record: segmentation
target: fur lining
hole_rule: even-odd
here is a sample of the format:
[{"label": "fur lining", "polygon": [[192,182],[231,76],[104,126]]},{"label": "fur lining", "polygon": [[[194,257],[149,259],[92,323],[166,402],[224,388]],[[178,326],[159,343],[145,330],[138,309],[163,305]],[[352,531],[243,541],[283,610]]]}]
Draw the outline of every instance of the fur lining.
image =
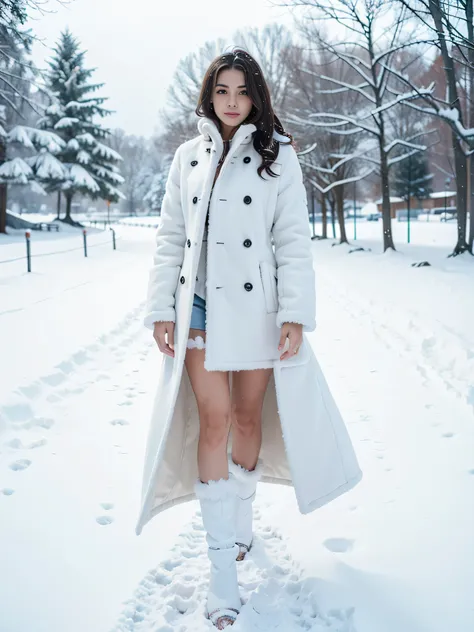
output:
[{"label": "fur lining", "polygon": [[239,464],[236,464],[233,460],[231,456],[229,456],[229,472],[238,480],[248,481],[252,480],[256,482],[260,480],[263,472],[263,463],[261,459],[258,459],[256,466],[253,470],[249,471]]},{"label": "fur lining", "polygon": [[198,479],[194,485],[194,490],[197,498],[205,500],[219,500],[236,495],[236,482],[232,478],[226,479],[222,478],[218,480],[210,480],[207,484]]},{"label": "fur lining", "polygon": [[175,312],[174,308],[168,310],[154,311],[147,313],[143,320],[143,323],[146,328],[153,330],[155,322],[175,322]]}]

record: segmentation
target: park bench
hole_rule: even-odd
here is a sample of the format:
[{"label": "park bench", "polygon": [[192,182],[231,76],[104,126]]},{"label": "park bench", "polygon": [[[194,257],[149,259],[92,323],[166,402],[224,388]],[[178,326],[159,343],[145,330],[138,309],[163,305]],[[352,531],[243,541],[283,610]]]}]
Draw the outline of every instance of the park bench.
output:
[{"label": "park bench", "polygon": [[59,225],[55,223],[43,222],[38,222],[33,225],[33,229],[36,230],[46,230],[50,233],[54,229],[57,233],[59,230]]}]

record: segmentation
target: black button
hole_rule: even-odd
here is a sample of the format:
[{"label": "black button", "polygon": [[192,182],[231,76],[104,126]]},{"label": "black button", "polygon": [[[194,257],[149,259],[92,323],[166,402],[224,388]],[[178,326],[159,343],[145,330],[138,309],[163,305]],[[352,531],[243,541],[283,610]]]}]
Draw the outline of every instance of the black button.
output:
[{"label": "black button", "polygon": [[243,200],[245,204],[250,204],[252,200],[252,199],[249,195],[245,196]]},{"label": "black button", "polygon": [[211,152],[211,148],[209,146],[207,149],[206,147],[206,152],[210,153]]},{"label": "black button", "polygon": [[250,239],[245,239],[245,241],[243,243],[244,246],[248,248],[249,247],[253,244],[252,243]]},{"label": "black button", "polygon": [[243,159],[244,163],[249,163],[251,160],[252,159],[248,156],[247,156]]},{"label": "black button", "polygon": [[185,277],[183,276],[181,276],[180,280],[181,284],[184,284],[185,282]]},{"label": "black button", "polygon": [[195,196],[193,199],[193,203],[196,204],[198,200],[199,199]]},{"label": "black button", "polygon": [[199,163],[198,162],[197,160],[192,160],[190,164],[194,167],[195,166]]},{"label": "black button", "polygon": [[253,285],[250,283],[248,282],[244,284],[244,289],[245,287],[246,291],[251,291],[253,289]]},{"label": "black button", "polygon": [[187,246],[190,247],[191,247],[191,242],[189,238],[187,241]]}]

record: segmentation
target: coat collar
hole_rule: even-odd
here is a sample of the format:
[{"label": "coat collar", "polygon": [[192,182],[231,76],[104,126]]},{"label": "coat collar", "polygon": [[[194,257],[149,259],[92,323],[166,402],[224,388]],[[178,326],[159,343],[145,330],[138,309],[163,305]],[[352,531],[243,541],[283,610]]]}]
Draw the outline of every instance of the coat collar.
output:
[{"label": "coat collar", "polygon": [[[223,145],[223,140],[219,130],[215,122],[210,117],[200,117],[197,124],[199,132],[204,136],[206,142],[212,142],[220,148],[222,149]],[[252,135],[257,129],[254,123],[250,123],[248,124],[241,124],[232,138],[232,145],[235,146],[239,144],[249,144],[252,140]],[[290,139],[275,130],[273,132],[273,138],[282,143],[289,143]]]}]

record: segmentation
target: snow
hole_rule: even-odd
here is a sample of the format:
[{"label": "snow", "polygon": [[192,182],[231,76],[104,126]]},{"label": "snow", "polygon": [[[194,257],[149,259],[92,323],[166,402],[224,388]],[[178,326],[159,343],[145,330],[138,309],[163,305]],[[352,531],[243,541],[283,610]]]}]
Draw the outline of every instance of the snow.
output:
[{"label": "snow", "polygon": [[67,177],[67,171],[61,162],[52,155],[42,150],[38,155],[28,159],[28,162],[35,172],[38,178],[46,180],[48,179],[61,180]]},{"label": "snow", "polygon": [[76,151],[80,150],[80,146],[76,138],[71,138],[67,143],[67,149],[72,151]]},{"label": "snow", "polygon": [[97,155],[107,160],[116,161],[122,161],[123,159],[121,155],[117,152],[113,150],[109,147],[103,144],[98,142],[94,148],[93,153],[95,155]]},{"label": "snow", "polygon": [[26,184],[29,179],[33,177],[33,172],[30,166],[22,158],[16,157],[4,163],[0,166],[0,179],[18,184]]},{"label": "snow", "polygon": [[10,130],[7,137],[9,142],[18,142],[26,148],[34,149],[34,146],[29,134],[24,126],[16,126]]},{"label": "snow", "polygon": [[431,193],[429,197],[435,199],[456,196],[456,191],[442,191],[440,192],[435,192]]},{"label": "snow", "polygon": [[[233,631],[324,632],[469,632],[474,626],[472,599],[474,544],[474,451],[474,329],[473,259],[467,257],[447,258],[456,236],[455,224],[418,223],[412,227],[412,245],[403,244],[407,226],[393,222],[398,251],[381,254],[381,223],[357,222],[359,239],[350,246],[332,246],[332,240],[313,242],[318,298],[318,328],[308,336],[347,424],[364,473],[364,480],[351,492],[306,517],[299,514],[292,489],[261,484],[256,500],[256,546],[238,569],[245,604]],[[213,630],[203,615],[208,568],[204,538],[196,501],[175,507],[154,518],[139,537],[135,536],[146,437],[160,358],[150,332],[141,326],[148,273],[154,248],[154,229],[117,225],[117,250],[113,252],[110,233],[88,229],[89,257],[82,255],[82,231],[32,235],[33,273],[26,273],[23,232],[0,239],[0,391],[0,566],[7,571],[0,578],[1,632],[106,632],[200,632]],[[433,266],[413,269],[412,262],[428,260]],[[348,254],[353,245],[373,250]],[[158,218],[128,218],[139,222]]]},{"label": "snow", "polygon": [[88,146],[92,146],[93,147],[95,146],[97,142],[95,139],[91,134],[87,132],[87,133],[80,134],[76,136],[76,139],[80,142]]},{"label": "snow", "polygon": [[91,155],[87,152],[83,150],[82,150],[80,151],[79,151],[76,157],[77,161],[82,164],[89,164],[89,163],[91,159]]},{"label": "snow", "polygon": [[71,164],[69,167],[69,176],[73,186],[76,187],[83,187],[87,188],[91,192],[97,192],[101,189],[93,178],[84,168],[79,165],[75,164]]},{"label": "snow", "polygon": [[60,130],[69,128],[73,128],[78,122],[79,124],[79,119],[72,117],[63,117],[54,125],[54,129]]}]

